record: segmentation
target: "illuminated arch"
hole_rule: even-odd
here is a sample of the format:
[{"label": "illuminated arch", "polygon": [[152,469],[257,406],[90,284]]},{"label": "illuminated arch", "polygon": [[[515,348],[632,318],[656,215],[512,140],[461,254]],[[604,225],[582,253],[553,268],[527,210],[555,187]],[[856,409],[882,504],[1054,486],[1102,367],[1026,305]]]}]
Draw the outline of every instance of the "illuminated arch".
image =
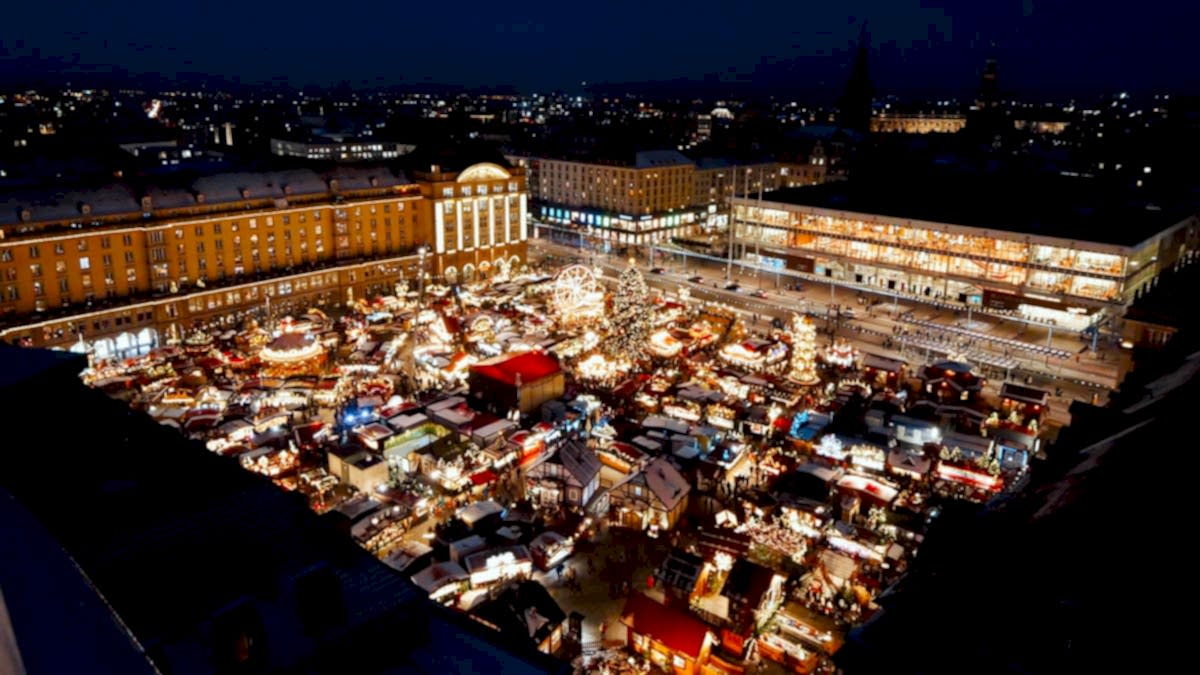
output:
[{"label": "illuminated arch", "polygon": [[97,340],[93,343],[94,353],[97,358],[104,359],[114,356],[114,346],[113,341],[109,338],[102,338]]},{"label": "illuminated arch", "polygon": [[127,351],[135,346],[135,343],[133,334],[128,332],[123,332],[116,337],[114,342],[116,351],[121,352]]},{"label": "illuminated arch", "polygon": [[456,282],[458,277],[458,273],[456,268],[452,266],[445,268],[444,277],[447,283],[452,284]]},{"label": "illuminated arch", "polygon": [[158,336],[157,331],[153,328],[146,328],[137,333],[137,343],[139,347],[155,347],[158,343]]},{"label": "illuminated arch", "polygon": [[475,265],[468,263],[463,266],[462,272],[463,283],[469,283],[475,281]]},{"label": "illuminated arch", "polygon": [[502,180],[510,178],[511,174],[501,166],[493,163],[484,162],[473,165],[462,171],[457,177],[456,182],[462,183],[467,182],[497,180]]}]

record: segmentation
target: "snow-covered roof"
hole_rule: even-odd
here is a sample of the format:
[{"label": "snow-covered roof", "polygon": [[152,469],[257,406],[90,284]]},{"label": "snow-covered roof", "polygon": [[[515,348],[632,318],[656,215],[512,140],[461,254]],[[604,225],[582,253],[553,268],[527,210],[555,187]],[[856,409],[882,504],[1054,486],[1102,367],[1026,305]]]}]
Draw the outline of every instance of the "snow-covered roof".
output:
[{"label": "snow-covered roof", "polygon": [[505,510],[499,504],[492,500],[483,500],[485,501],[473,502],[459,511],[459,517],[466,525],[472,526],[477,522],[491,515],[501,513]]},{"label": "snow-covered roof", "polygon": [[412,576],[412,582],[428,593],[432,593],[446,585],[468,580],[469,576],[464,568],[455,562],[438,562]]},{"label": "snow-covered roof", "polygon": [[643,473],[647,486],[654,495],[663,503],[666,510],[671,510],[685,498],[690,490],[690,485],[669,460],[663,457],[656,459],[646,466]]}]

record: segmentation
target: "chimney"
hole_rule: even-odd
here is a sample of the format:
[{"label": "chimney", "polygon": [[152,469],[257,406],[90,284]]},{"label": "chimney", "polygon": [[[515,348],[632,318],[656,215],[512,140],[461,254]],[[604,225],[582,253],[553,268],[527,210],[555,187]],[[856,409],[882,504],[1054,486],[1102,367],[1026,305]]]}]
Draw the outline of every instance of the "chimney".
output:
[{"label": "chimney", "polygon": [[30,209],[26,208],[22,208],[20,211],[20,220],[23,222],[28,222],[31,220],[32,216]]},{"label": "chimney", "polygon": [[340,182],[337,178],[329,179],[329,188],[331,192],[336,193],[340,192]]},{"label": "chimney", "polygon": [[373,187],[378,187],[379,183],[378,177],[372,176],[369,179],[369,184]]},{"label": "chimney", "polygon": [[85,202],[78,202],[78,209],[82,215],[86,216],[91,215],[92,209],[91,205]]},{"label": "chimney", "polygon": [[197,204],[204,204],[206,201],[206,197],[205,193],[201,192],[195,192],[195,199]]},{"label": "chimney", "polygon": [[244,199],[250,199],[250,189],[242,187],[240,190],[241,197]]},{"label": "chimney", "polygon": [[287,184],[282,185],[282,190],[284,195],[288,195],[290,196],[293,192],[293,187]]},{"label": "chimney", "polygon": [[141,198],[141,208],[143,212],[149,212],[153,210],[152,204],[152,200],[151,196],[147,195]]}]

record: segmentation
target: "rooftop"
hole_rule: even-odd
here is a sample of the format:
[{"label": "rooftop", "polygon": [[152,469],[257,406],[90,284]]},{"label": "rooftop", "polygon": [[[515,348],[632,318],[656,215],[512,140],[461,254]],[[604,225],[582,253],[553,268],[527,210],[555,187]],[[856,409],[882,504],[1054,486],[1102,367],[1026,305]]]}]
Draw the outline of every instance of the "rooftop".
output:
[{"label": "rooftop", "polygon": [[650,636],[674,651],[695,657],[699,655],[709,631],[708,625],[688,613],[662,605],[642,593],[634,592],[628,599],[621,613],[622,619],[635,632]]},{"label": "rooftop", "polygon": [[516,385],[519,376],[521,384],[529,384],[560,372],[561,369],[557,360],[545,353],[538,351],[528,351],[520,353],[503,355],[477,363],[471,367],[471,371],[509,385]]},{"label": "rooftop", "polygon": [[1018,175],[916,170],[910,173],[896,172],[885,177],[855,176],[849,180],[804,187],[786,188],[763,194],[763,201],[898,218],[1125,246],[1135,245],[1192,215],[1184,208],[1159,208],[1105,192],[1088,179],[1049,175]]}]

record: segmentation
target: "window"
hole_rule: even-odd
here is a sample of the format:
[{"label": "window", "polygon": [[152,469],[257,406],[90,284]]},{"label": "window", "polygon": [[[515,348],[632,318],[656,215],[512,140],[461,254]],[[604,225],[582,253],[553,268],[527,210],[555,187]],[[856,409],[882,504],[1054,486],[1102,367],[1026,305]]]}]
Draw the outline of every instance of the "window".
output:
[{"label": "window", "polygon": [[84,252],[88,250],[88,244],[86,239],[79,239],[77,242],[77,251]]},{"label": "window", "polygon": [[61,242],[54,244],[54,246],[56,255],[64,255],[64,248]]},{"label": "window", "polygon": [[42,282],[34,282],[33,287],[35,297],[39,297],[44,295],[44,288]]},{"label": "window", "polygon": [[124,247],[125,246],[132,246],[133,242],[132,241],[132,234],[124,234],[122,237]]},{"label": "window", "polygon": [[175,234],[176,239],[182,239],[184,235],[182,229],[180,228],[176,228],[174,232]]},{"label": "window", "polygon": [[133,268],[127,268],[126,273],[127,280],[130,284],[136,282],[136,270]]},{"label": "window", "polygon": [[55,271],[58,275],[66,272],[66,262],[62,260],[55,261]]},{"label": "window", "polygon": [[131,251],[126,251],[124,257],[126,264],[134,264],[134,253]]},{"label": "window", "polygon": [[673,664],[675,668],[681,669],[686,668],[687,664],[687,660],[683,657],[677,654],[673,656]]},{"label": "window", "polygon": [[517,191],[517,182],[513,181],[508,183],[508,190],[509,192],[513,192]]},{"label": "window", "polygon": [[64,278],[59,280],[59,286],[61,294],[69,294],[69,284],[68,279]]},{"label": "window", "polygon": [[89,257],[85,256],[81,256],[79,259],[79,265],[81,270],[90,270],[90,262]]},{"label": "window", "polygon": [[454,197],[454,191],[452,187],[444,187],[442,193],[443,197]]},{"label": "window", "polygon": [[195,235],[198,237],[202,237],[204,234],[203,225],[197,225],[194,227]]},{"label": "window", "polygon": [[0,261],[7,262],[12,262],[13,258],[12,254],[10,249],[5,249],[2,251],[0,251]]},{"label": "window", "polygon": [[40,251],[38,245],[33,245],[29,247],[29,257],[32,259],[37,259],[40,255]]},{"label": "window", "polygon": [[285,226],[290,224],[290,216],[288,215],[283,215],[282,218],[282,222]]},{"label": "window", "polygon": [[217,235],[221,234],[222,230],[221,223],[214,223],[213,226],[213,233]]},{"label": "window", "polygon": [[42,277],[42,268],[40,264],[31,264],[30,267],[31,273],[34,278]]}]

